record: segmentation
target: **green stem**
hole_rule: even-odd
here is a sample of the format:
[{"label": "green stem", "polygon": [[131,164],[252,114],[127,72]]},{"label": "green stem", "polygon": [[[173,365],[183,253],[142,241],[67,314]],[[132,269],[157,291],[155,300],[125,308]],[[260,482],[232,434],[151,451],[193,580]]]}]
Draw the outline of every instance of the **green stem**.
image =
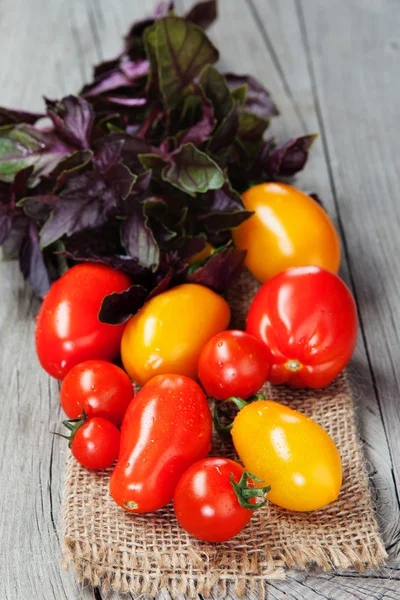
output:
[{"label": "green stem", "polygon": [[246,471],[242,475],[241,479],[238,483],[234,481],[234,474],[231,472],[230,482],[238,499],[240,505],[244,508],[255,510],[262,507],[266,504],[267,500],[254,504],[248,501],[253,498],[264,497],[270,490],[272,486],[256,487],[248,487],[248,477],[259,483],[263,481],[251,473]]},{"label": "green stem", "polygon": [[232,429],[234,421],[228,425],[224,426],[221,421],[221,408],[225,405],[233,403],[237,407],[239,411],[241,410],[250,403],[257,400],[265,400],[265,397],[261,394],[258,393],[251,397],[246,401],[238,397],[233,396],[222,402],[216,402],[215,404],[213,418],[214,425],[216,429],[219,433],[227,433]]}]

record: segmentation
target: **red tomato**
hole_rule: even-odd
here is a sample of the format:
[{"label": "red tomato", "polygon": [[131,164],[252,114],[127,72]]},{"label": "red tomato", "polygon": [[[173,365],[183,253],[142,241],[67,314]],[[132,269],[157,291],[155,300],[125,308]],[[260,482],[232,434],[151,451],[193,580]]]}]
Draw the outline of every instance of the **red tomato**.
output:
[{"label": "red tomato", "polygon": [[342,370],[350,359],[356,343],[357,327],[357,314],[355,302],[348,288],[338,276],[322,268],[309,266],[292,268],[281,273],[263,285],[255,297],[250,308],[247,319],[247,331],[264,342],[268,349],[271,368],[269,379],[273,384],[287,383],[295,387],[305,387],[320,388],[327,386]]},{"label": "red tomato", "polygon": [[160,375],[151,379],[138,393],[126,411],[121,428],[121,448],[119,458],[110,480],[110,491],[113,498],[122,508],[134,513],[152,512],[169,503],[172,498],[177,482],[184,471],[194,462],[206,456],[211,448],[211,437],[212,425],[210,412],[205,395],[197,383],[185,376],[177,375]]},{"label": "red tomato", "polygon": [[36,336],[36,348],[39,360],[42,366],[49,374],[58,379],[63,379],[66,374],[74,365],[89,359],[113,360],[118,354],[121,339],[125,323],[117,326],[101,323],[97,317],[103,298],[110,293],[123,291],[132,284],[125,274],[106,266],[97,264],[83,263],[71,268],[58,280],[53,285],[44,300],[37,319]]},{"label": "red tomato", "polygon": [[100,417],[89,419],[79,426],[73,434],[70,445],[72,453],[78,462],[87,468],[92,469],[103,469],[112,465],[118,456],[120,441],[120,432],[114,424]]},{"label": "red tomato", "polygon": [[127,374],[119,367],[111,363],[100,360],[89,360],[72,367],[63,380],[60,391],[60,399],[63,410],[70,419],[78,418],[83,412],[90,418],[95,417],[102,417],[120,426],[125,412],[134,395],[133,385]]},{"label": "red tomato", "polygon": [[200,355],[198,371],[199,378],[208,395],[223,401],[231,396],[238,396],[245,399],[259,391],[267,379],[269,371],[269,354],[264,344],[254,337],[245,332],[234,330],[228,330],[215,335],[204,347]]},{"label": "red tomato", "polygon": [[[235,488],[239,491],[248,488],[249,481],[245,475],[245,469],[234,461],[224,458],[213,457],[201,460],[192,465],[181,477],[176,488],[174,496],[174,509],[177,520],[188,533],[200,540],[211,542],[219,542],[229,540],[240,532],[250,520],[252,515],[252,509],[259,508],[254,503],[254,499],[242,500],[253,508],[246,508],[241,505],[231,481],[231,476],[236,484]],[[251,490],[256,496],[263,496],[270,488]],[[243,488],[240,484],[241,479]]]}]

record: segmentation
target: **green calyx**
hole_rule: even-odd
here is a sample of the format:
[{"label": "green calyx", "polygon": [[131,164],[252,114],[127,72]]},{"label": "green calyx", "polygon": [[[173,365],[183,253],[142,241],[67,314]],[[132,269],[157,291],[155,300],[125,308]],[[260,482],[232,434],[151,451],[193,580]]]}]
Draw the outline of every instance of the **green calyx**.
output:
[{"label": "green calyx", "polygon": [[246,401],[238,397],[233,396],[222,402],[216,402],[215,404],[213,418],[214,425],[216,429],[219,433],[227,433],[231,430],[233,426],[234,420],[226,425],[223,424],[221,420],[222,413],[221,408],[225,406],[233,404],[237,407],[239,411],[241,410],[250,403],[254,401],[261,400],[265,400],[264,395],[257,393]]},{"label": "green calyx", "polygon": [[270,490],[272,486],[258,487],[249,487],[248,477],[260,484],[263,481],[251,473],[247,471],[243,473],[239,482],[235,482],[233,472],[230,476],[230,482],[241,506],[251,510],[255,510],[262,507],[266,504],[267,501],[265,497],[263,501],[254,504],[249,501],[253,498],[263,498]]},{"label": "green calyx", "polygon": [[70,435],[64,435],[59,433],[53,432],[53,434],[68,440],[68,446],[71,447],[73,439],[77,431],[86,421],[88,417],[83,408],[82,409],[82,413],[80,417],[73,419],[63,421],[63,425],[70,431]]}]

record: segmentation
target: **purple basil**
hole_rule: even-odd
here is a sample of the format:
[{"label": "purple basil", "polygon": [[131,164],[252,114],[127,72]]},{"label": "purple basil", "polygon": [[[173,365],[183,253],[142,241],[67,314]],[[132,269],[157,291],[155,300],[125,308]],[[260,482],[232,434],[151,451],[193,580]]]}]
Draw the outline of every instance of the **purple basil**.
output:
[{"label": "purple basil", "polygon": [[304,167],[308,157],[308,153],[317,135],[313,134],[291,139],[282,146],[273,152],[269,157],[266,164],[266,172],[272,177],[290,177],[294,175]]}]

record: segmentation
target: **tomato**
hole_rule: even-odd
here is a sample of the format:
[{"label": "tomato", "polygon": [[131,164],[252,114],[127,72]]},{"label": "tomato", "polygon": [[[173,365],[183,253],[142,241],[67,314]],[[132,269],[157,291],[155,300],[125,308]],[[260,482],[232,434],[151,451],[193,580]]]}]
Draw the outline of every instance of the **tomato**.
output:
[{"label": "tomato", "polygon": [[120,432],[114,424],[104,418],[98,417],[86,420],[76,428],[72,435],[70,446],[73,455],[80,464],[90,469],[103,469],[109,467],[114,463],[118,456],[120,441]]},{"label": "tomato", "polygon": [[97,359],[112,360],[117,356],[124,325],[112,325],[101,323],[97,317],[103,298],[113,292],[120,292],[131,286],[129,278],[121,272],[103,265],[86,263],[82,263],[71,268],[58,280],[53,285],[43,301],[37,320],[36,333],[36,348],[39,360],[42,366],[49,374],[58,379],[63,379],[72,366],[89,359]]},{"label": "tomato", "polygon": [[200,355],[198,373],[201,382],[208,395],[220,400],[224,400],[231,396],[238,396],[242,398],[247,398],[259,391],[266,381],[269,371],[269,353],[264,344],[254,337],[244,332],[236,330],[230,330],[219,333],[206,343]]},{"label": "tomato", "polygon": [[100,360],[89,360],[72,367],[63,380],[60,391],[60,399],[63,410],[70,419],[78,418],[84,411],[89,418],[95,417],[103,417],[118,426],[120,425],[127,407],[134,396],[134,392],[131,380],[123,370],[114,364]]},{"label": "tomato", "polygon": [[261,281],[265,282],[285,269],[296,266],[315,265],[337,273],[339,269],[340,259],[340,239],[329,217],[319,204],[306,194],[287,184],[273,182],[256,185],[250,188],[242,196],[245,208],[256,213],[233,231],[233,238],[237,248],[247,250],[245,264],[255,277]]},{"label": "tomato", "polygon": [[138,393],[126,411],[121,428],[121,447],[119,457],[110,481],[110,492],[116,503],[131,513],[140,513],[154,511],[171,502],[177,482],[184,471],[194,462],[206,456],[211,448],[212,423],[206,397],[198,384],[185,376],[164,374],[154,377]]},{"label": "tomato", "polygon": [[197,370],[199,355],[205,343],[214,335],[228,326],[230,318],[230,310],[228,304],[218,294],[203,286],[195,284],[183,284],[153,298],[134,316],[128,322],[122,338],[121,349],[122,361],[127,372],[140,386],[156,375],[166,373],[182,374],[192,378],[197,378]]},{"label": "tomato", "polygon": [[271,490],[268,495],[270,501],[284,508],[295,511],[311,511],[319,509],[334,501],[339,496],[342,480],[342,471],[339,453],[333,441],[324,429],[311,419],[300,413],[276,402],[265,400],[258,400],[244,406],[236,416],[231,430],[234,446],[246,469],[271,486]]},{"label": "tomato", "polygon": [[275,384],[287,383],[293,386],[319,388],[325,387],[336,377],[349,361],[355,348],[357,331],[357,314],[355,302],[348,288],[338,276],[317,267],[299,267],[285,271],[263,285],[252,302],[247,319],[247,332],[257,337],[267,345],[271,366],[269,381]]},{"label": "tomato", "polygon": [[[176,517],[181,526],[191,535],[200,540],[211,542],[219,542],[229,540],[240,532],[250,520],[253,510],[263,505],[265,501],[259,505],[254,504],[254,496],[264,496],[269,487],[262,489],[248,489],[248,474],[243,467],[236,462],[225,458],[214,457],[201,460],[193,464],[181,477],[176,488],[174,496],[174,509]],[[249,494],[253,494],[253,499]]]}]

